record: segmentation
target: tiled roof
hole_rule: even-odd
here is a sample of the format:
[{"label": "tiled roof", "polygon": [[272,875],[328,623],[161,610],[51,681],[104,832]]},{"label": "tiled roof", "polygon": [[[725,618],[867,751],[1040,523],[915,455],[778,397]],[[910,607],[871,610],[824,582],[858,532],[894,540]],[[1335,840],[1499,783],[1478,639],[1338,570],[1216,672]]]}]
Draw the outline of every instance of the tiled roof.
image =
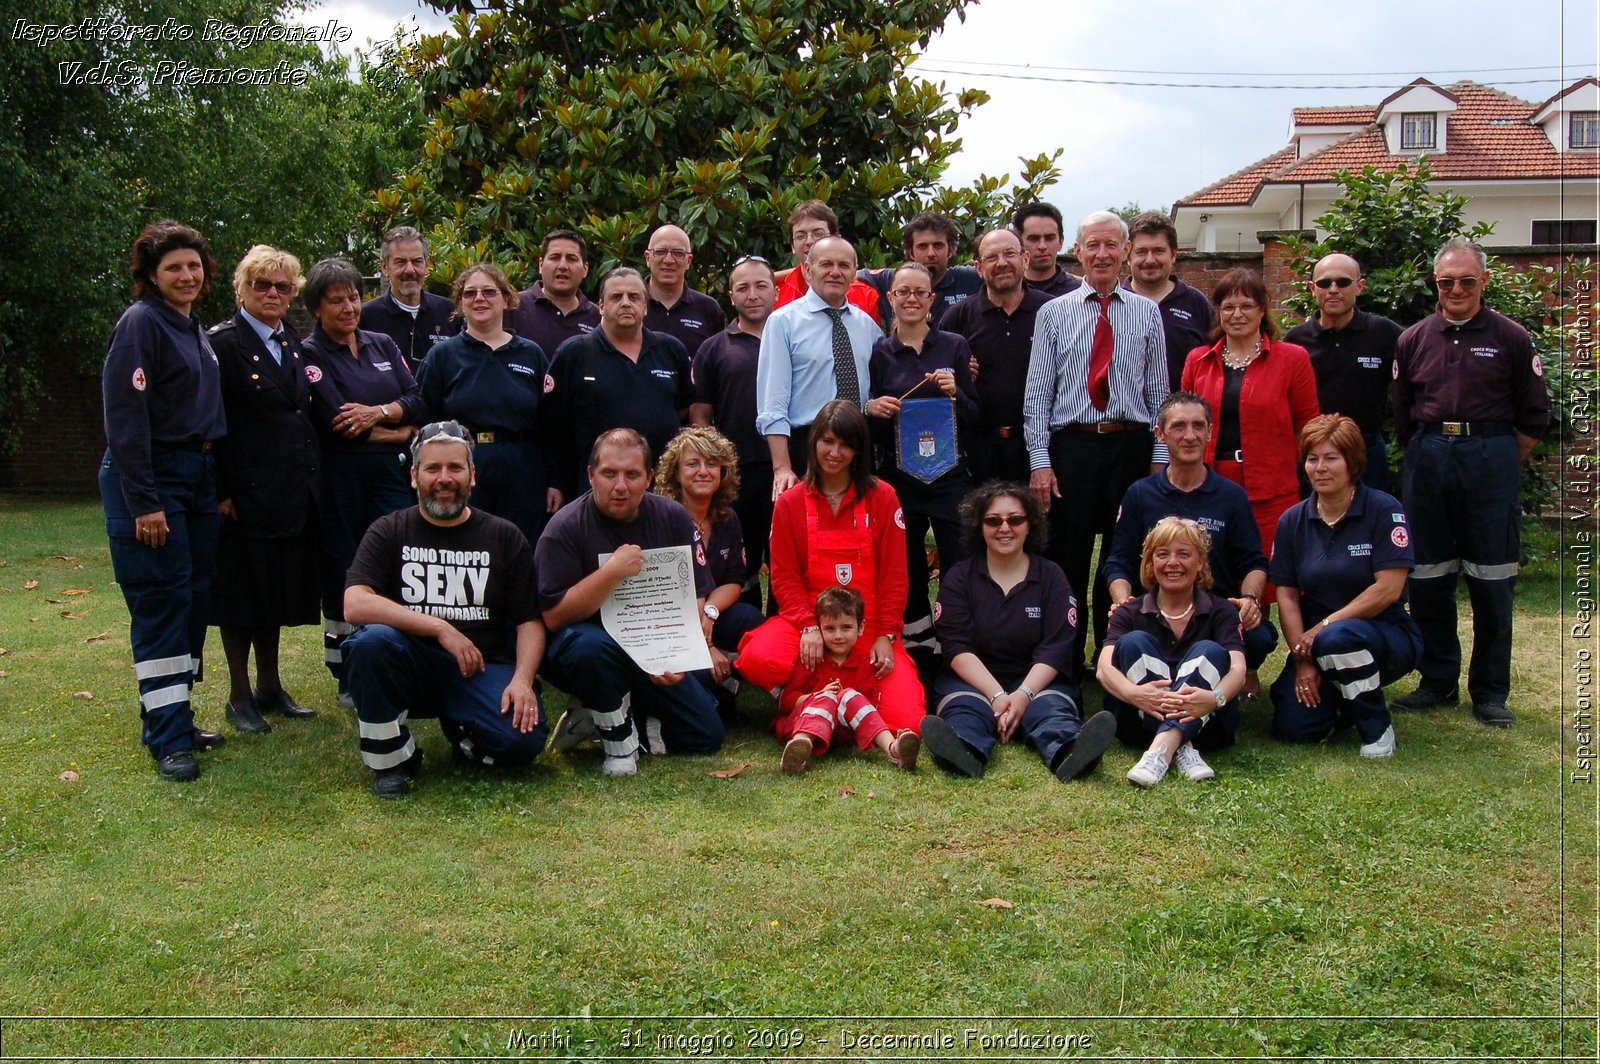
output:
[{"label": "tiled roof", "polygon": [[1320,106],[1293,108],[1292,119],[1295,126],[1313,126],[1364,125],[1373,122],[1376,116],[1376,108],[1371,106]]},{"label": "tiled roof", "polygon": [[[1474,180],[1600,177],[1600,152],[1558,152],[1540,127],[1529,121],[1540,107],[1490,86],[1464,81],[1447,87],[1459,106],[1447,118],[1444,152],[1427,155],[1435,179]],[[1181,206],[1231,206],[1252,204],[1264,184],[1330,183],[1340,169],[1358,170],[1371,165],[1384,172],[1416,161],[1415,154],[1391,155],[1382,128],[1372,123],[1376,108],[1296,108],[1295,122],[1304,125],[1333,124],[1332,114],[1348,125],[1366,116],[1366,127],[1296,161],[1291,145],[1177,202]]]}]

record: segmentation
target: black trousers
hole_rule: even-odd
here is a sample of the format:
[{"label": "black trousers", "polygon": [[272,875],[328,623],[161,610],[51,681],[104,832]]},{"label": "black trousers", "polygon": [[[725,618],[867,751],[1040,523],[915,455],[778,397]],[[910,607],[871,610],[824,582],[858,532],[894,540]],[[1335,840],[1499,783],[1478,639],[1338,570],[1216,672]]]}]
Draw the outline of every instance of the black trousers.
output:
[{"label": "black trousers", "polygon": [[[1136,480],[1148,475],[1154,441],[1149,430],[1133,429],[1105,434],[1057,430],[1050,439],[1050,460],[1062,498],[1053,500],[1049,513],[1050,533],[1047,554],[1061,566],[1072,588],[1091,618],[1097,646],[1103,641],[1108,625],[1109,594],[1103,566],[1125,490]],[[1082,675],[1088,625],[1081,625],[1076,633],[1074,659]],[[1102,564],[1095,566],[1091,582],[1091,563],[1098,540]]]}]

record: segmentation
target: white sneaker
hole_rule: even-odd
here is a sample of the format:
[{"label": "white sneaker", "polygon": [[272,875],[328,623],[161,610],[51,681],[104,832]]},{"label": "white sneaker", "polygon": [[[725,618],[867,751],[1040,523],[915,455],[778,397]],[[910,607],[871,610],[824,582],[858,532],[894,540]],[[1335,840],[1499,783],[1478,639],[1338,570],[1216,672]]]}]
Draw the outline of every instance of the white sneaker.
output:
[{"label": "white sneaker", "polygon": [[569,753],[587,741],[598,741],[600,736],[592,714],[587,708],[574,705],[568,708],[557,722],[550,736],[549,746],[552,751],[564,754]]},{"label": "white sneaker", "polygon": [[1169,765],[1165,758],[1159,752],[1151,750],[1145,752],[1139,761],[1127,774],[1127,780],[1141,787],[1150,787],[1155,785],[1166,775]]},{"label": "white sneaker", "polygon": [[1190,781],[1201,781],[1215,778],[1215,772],[1204,760],[1192,743],[1185,743],[1177,749],[1173,763]]},{"label": "white sneaker", "polygon": [[637,767],[638,755],[637,753],[626,756],[606,756],[602,763],[602,773],[608,776],[617,777],[633,776],[637,774]]},{"label": "white sneaker", "polygon": [[1373,742],[1361,745],[1359,752],[1361,757],[1371,759],[1385,759],[1393,757],[1397,747],[1395,730],[1391,724],[1379,738]]}]

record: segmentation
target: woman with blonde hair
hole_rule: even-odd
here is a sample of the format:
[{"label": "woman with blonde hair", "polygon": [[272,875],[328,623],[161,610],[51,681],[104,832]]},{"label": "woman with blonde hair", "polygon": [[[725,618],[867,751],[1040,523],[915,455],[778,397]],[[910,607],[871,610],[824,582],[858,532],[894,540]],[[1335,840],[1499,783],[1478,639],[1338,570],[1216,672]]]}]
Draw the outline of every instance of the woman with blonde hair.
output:
[{"label": "woman with blonde hair", "polygon": [[1118,735],[1129,746],[1149,745],[1126,778],[1142,788],[1157,784],[1174,763],[1190,780],[1204,780],[1216,775],[1198,751],[1231,747],[1240,717],[1235,699],[1244,683],[1246,671],[1241,621],[1237,609],[1224,597],[1210,593],[1209,535],[1204,526],[1189,518],[1167,517],[1157,522],[1145,536],[1139,573],[1147,593],[1122,604],[1112,614],[1097,670],[1107,706],[1118,715]]}]

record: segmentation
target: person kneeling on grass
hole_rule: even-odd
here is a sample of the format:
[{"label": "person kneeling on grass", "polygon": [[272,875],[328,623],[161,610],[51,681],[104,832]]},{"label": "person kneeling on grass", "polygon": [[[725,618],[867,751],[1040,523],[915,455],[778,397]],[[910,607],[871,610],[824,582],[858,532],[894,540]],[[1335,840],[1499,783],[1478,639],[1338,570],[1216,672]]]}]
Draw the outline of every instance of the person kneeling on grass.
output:
[{"label": "person kneeling on grass", "polygon": [[1119,717],[1118,735],[1148,737],[1150,746],[1126,777],[1142,788],[1156,785],[1174,763],[1191,780],[1211,779],[1215,774],[1196,748],[1221,749],[1232,745],[1240,716],[1235,699],[1243,686],[1246,673],[1242,624],[1238,611],[1227,599],[1209,592],[1209,535],[1203,525],[1188,518],[1168,517],[1157,522],[1145,537],[1139,574],[1148,592],[1119,606],[1112,615],[1096,672],[1108,705]]},{"label": "person kneeling on grass", "polygon": [[1023,484],[990,482],[968,495],[961,505],[961,522],[970,555],[943,574],[933,618],[947,665],[935,683],[936,712],[922,721],[923,738],[937,765],[967,777],[982,777],[997,740],[1008,741],[1020,734],[1062,781],[1079,778],[1097,767],[1117,728],[1113,714],[1104,711],[1082,724],[1079,687],[1073,682],[1074,640],[1080,610],[1062,569],[1040,553],[1049,535],[1043,509]]},{"label": "person kneeling on grass", "polygon": [[546,729],[535,676],[545,649],[545,631],[535,600],[534,557],[526,539],[514,524],[466,505],[474,483],[473,445],[466,430],[455,421],[425,425],[412,446],[411,480],[420,504],[377,519],[364,536],[349,571],[343,605],[346,620],[358,627],[344,644],[346,678],[356,707],[362,760],[374,773],[373,790],[380,798],[395,799],[407,794],[423,760],[407,726],[408,715],[437,715],[457,758],[486,766],[518,767],[530,763],[545,747]]},{"label": "person kneeling on grass", "polygon": [[822,643],[822,653],[808,656],[803,645],[779,701],[784,713],[772,725],[779,738],[786,741],[780,766],[787,773],[804,772],[809,758],[826,751],[837,730],[853,735],[860,750],[878,746],[897,768],[914,770],[920,746],[918,735],[906,728],[894,734],[875,708],[882,687],[869,653],[870,647],[861,641],[865,623],[865,599],[854,589],[835,587],[822,591],[816,601],[816,620]]}]

